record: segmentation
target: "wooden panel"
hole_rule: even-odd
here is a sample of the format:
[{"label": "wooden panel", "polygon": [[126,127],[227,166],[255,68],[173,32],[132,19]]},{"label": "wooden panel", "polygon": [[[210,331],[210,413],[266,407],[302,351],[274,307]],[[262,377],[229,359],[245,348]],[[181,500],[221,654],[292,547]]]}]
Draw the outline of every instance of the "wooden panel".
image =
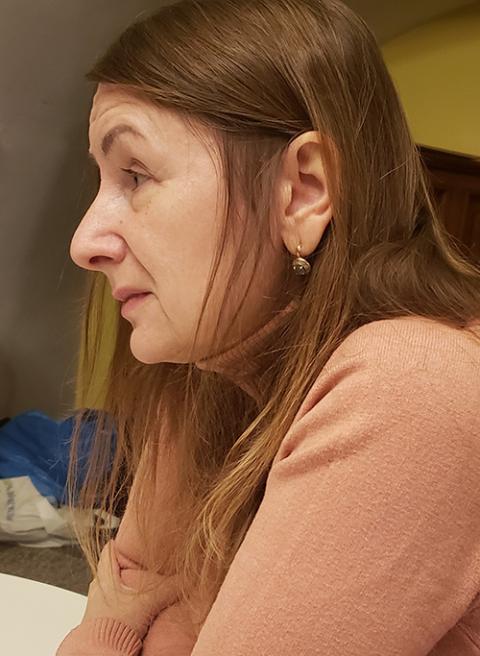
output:
[{"label": "wooden panel", "polygon": [[459,246],[466,256],[480,262],[480,159],[419,146],[420,153],[430,175],[433,188],[433,196],[441,217],[449,233],[456,239]]},{"label": "wooden panel", "polygon": [[469,228],[470,228],[470,232],[468,236],[468,242],[471,246],[473,258],[474,256],[480,262],[480,194],[474,194],[470,200],[470,210],[472,218]]}]

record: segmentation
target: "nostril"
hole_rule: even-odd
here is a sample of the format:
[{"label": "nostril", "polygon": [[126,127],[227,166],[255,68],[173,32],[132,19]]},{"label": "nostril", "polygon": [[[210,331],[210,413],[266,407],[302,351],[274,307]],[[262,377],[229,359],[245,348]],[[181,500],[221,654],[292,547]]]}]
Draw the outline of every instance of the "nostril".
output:
[{"label": "nostril", "polygon": [[103,256],[95,256],[89,259],[90,264],[94,266],[100,264],[101,264],[104,260],[109,259]]}]

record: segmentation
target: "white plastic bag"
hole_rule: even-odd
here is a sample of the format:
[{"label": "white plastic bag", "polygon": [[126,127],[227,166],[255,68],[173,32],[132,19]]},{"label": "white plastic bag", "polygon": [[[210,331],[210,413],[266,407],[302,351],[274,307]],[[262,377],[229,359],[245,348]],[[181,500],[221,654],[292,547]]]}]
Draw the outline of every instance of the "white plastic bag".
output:
[{"label": "white plastic bag", "polygon": [[[28,476],[0,479],[0,542],[14,542],[23,546],[40,547],[55,547],[73,543],[77,541],[72,527],[73,519],[72,511],[66,506],[54,507],[47,498],[40,495]],[[105,528],[116,528],[119,524],[119,519],[97,510],[90,513],[74,508],[75,521],[85,528],[98,522],[98,517],[104,524]]]}]

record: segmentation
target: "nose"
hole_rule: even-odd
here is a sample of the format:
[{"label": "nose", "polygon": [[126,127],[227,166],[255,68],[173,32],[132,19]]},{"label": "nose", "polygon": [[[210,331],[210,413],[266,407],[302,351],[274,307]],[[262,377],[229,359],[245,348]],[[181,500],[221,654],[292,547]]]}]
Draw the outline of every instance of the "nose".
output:
[{"label": "nose", "polygon": [[117,222],[109,221],[108,210],[97,197],[83,217],[72,238],[70,245],[70,257],[78,266],[87,270],[104,272],[107,267],[113,262],[117,263],[122,261],[125,256],[126,244],[124,240],[113,227]]}]

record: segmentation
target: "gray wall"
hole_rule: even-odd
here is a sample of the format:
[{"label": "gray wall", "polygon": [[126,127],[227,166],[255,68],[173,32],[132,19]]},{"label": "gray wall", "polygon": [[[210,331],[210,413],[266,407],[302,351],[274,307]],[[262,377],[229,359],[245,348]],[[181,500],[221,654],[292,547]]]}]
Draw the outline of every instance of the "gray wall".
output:
[{"label": "gray wall", "polygon": [[[0,200],[1,204],[0,313],[0,416],[12,416],[28,410],[40,410],[57,419],[67,415],[73,401],[73,381],[79,332],[79,301],[85,275],[69,259],[69,241],[90,199],[85,181],[88,117],[92,88],[84,79],[84,74],[114,36],[142,11],[154,9],[162,4],[159,0],[0,0]],[[351,5],[366,16],[382,41],[453,7],[468,4],[469,0],[408,0],[400,4],[374,0],[352,0]]]},{"label": "gray wall", "polygon": [[73,377],[76,367],[76,353],[79,336],[78,303],[84,280],[83,272],[70,261],[69,242],[89,200],[85,179],[88,117],[92,88],[84,79],[84,74],[111,39],[142,10],[159,6],[158,1],[104,0],[1,0],[0,47],[0,155],[1,249],[0,268],[1,294],[0,327],[0,416],[12,416],[27,410],[40,410],[58,419],[68,411],[73,400]]}]

